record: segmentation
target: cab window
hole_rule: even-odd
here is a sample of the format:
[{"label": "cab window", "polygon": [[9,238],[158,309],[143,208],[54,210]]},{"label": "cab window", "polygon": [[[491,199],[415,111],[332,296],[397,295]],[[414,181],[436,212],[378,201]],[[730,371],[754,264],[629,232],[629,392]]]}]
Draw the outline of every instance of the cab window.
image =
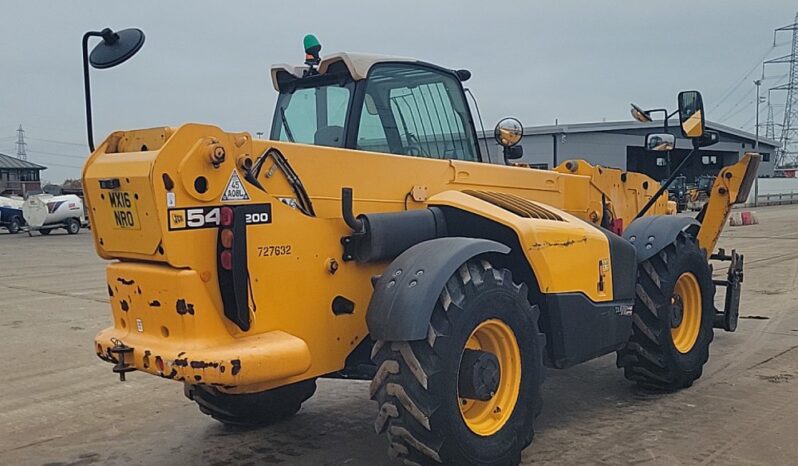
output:
[{"label": "cab window", "polygon": [[374,65],[367,80],[357,137],[357,149],[429,158],[466,160],[473,161],[478,160],[474,134],[471,128],[467,106],[459,83],[455,77],[447,73],[427,67],[403,64]]},{"label": "cab window", "polygon": [[272,139],[300,143],[336,147],[344,147],[344,129],[353,86],[352,82],[342,85],[334,84],[303,88],[298,88],[291,92],[286,92],[279,95],[274,117]]}]

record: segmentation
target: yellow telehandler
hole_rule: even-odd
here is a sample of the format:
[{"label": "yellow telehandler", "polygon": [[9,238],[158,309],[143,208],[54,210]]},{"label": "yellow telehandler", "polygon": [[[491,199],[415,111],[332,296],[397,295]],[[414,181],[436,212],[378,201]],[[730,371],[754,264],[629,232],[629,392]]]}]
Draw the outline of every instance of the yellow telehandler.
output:
[{"label": "yellow telehandler", "polygon": [[[84,168],[83,180],[97,253],[107,261],[107,286],[114,324],[96,335],[95,350],[121,377],[134,370],[182,383],[201,411],[226,424],[263,425],[291,416],[315,392],[317,377],[371,379],[370,397],[376,401],[376,431],[387,435],[390,454],[410,464],[499,465],[519,463],[521,450],[532,442],[545,368],[561,369],[614,352],[626,377],[644,387],[670,391],[688,387],[701,376],[715,328],[736,329],[743,266],[742,255],[714,250],[732,205],[746,199],[760,159],[752,153],[722,170],[699,217],[676,216],[665,186],[641,174],[570,160],[549,171],[487,162],[462,85],[471,74],[408,58],[342,53],[321,57],[318,41],[308,35],[303,66],[277,65],[270,72],[278,96],[269,140],[200,124],[113,132],[94,149]],[[140,48],[144,37],[138,30],[87,32],[103,40],[84,62],[103,69],[123,62]],[[705,137],[703,104],[698,91],[680,93],[678,114],[684,136],[694,140],[694,155]],[[494,131],[506,161],[520,158],[523,128],[515,119],[501,121]],[[727,280],[713,280],[710,259],[731,261]],[[716,284],[727,287],[723,309],[714,306]],[[663,147],[672,134],[649,135]]]}]

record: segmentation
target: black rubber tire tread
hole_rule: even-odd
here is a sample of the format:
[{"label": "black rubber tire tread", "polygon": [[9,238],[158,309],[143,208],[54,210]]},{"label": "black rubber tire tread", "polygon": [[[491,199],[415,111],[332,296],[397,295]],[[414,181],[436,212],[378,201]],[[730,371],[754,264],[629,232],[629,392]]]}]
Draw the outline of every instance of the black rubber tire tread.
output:
[{"label": "black rubber tire tread", "polygon": [[[715,286],[712,282],[711,270],[704,252],[700,250],[694,237],[682,232],[672,244],[639,265],[633,320],[633,332],[627,345],[617,353],[617,366],[623,368],[625,377],[645,389],[670,392],[689,387],[702,375],[703,367],[709,358],[709,346],[714,337],[713,322],[715,312],[714,305]],[[671,298],[676,281],[681,274],[689,271],[695,275],[701,288],[702,314],[699,335],[692,349],[687,353],[680,353],[673,344],[671,333]]]},{"label": "black rubber tire tread", "polygon": [[77,234],[80,230],[80,224],[79,220],[72,218],[66,220],[66,225],[65,230],[66,230],[68,234],[72,235]]},{"label": "black rubber tire tread", "polygon": [[261,392],[242,394],[230,394],[222,392],[213,386],[184,384],[184,395],[197,404],[201,412],[224,424],[237,426],[250,427],[269,425],[290,417],[298,412],[303,402],[310,398],[316,391],[316,380],[312,379]]},{"label": "black rubber tire tread", "polygon": [[[370,388],[371,398],[377,401],[379,408],[374,429],[379,433],[386,433],[389,440],[389,456],[403,460],[405,464],[436,465],[440,464],[493,466],[519,464],[521,450],[532,443],[534,418],[540,413],[542,404],[540,390],[544,375],[542,355],[546,337],[538,330],[539,308],[529,304],[527,286],[513,283],[511,272],[506,269],[495,269],[486,261],[471,260],[462,266],[448,281],[432,313],[427,338],[419,341],[399,342],[376,341],[371,357],[378,368]],[[451,387],[451,372],[458,372],[459,359],[453,360],[452,355],[460,356],[463,348],[456,342],[465,341],[472,331],[462,327],[475,319],[485,320],[503,312],[486,310],[479,308],[479,299],[493,301],[495,294],[503,295],[510,315],[504,314],[502,321],[513,320],[512,328],[521,349],[522,367],[521,391],[512,416],[498,432],[488,437],[480,437],[469,430],[459,412],[458,399],[441,387]]]},{"label": "black rubber tire tread", "polygon": [[15,234],[19,232],[21,228],[21,223],[18,218],[14,217],[11,221],[8,226],[8,230],[10,234]]}]

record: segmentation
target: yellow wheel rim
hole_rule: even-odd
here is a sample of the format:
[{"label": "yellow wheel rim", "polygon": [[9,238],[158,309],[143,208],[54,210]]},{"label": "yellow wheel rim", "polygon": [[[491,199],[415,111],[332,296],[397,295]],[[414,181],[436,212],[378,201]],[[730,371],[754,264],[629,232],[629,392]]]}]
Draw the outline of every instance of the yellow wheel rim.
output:
[{"label": "yellow wheel rim", "polygon": [[672,311],[671,334],[674,345],[679,352],[688,353],[696,343],[701,328],[702,306],[701,291],[697,278],[691,273],[687,272],[680,275],[676,283],[671,301]]},{"label": "yellow wheel rim", "polygon": [[491,399],[484,401],[463,398],[459,398],[459,405],[461,414],[466,424],[471,431],[480,436],[489,436],[500,430],[511,417],[518,399],[521,380],[521,357],[517,341],[513,332],[509,326],[500,320],[496,319],[490,319],[479,324],[471,334],[466,344],[466,348],[492,353],[498,360],[501,375],[498,388]]}]

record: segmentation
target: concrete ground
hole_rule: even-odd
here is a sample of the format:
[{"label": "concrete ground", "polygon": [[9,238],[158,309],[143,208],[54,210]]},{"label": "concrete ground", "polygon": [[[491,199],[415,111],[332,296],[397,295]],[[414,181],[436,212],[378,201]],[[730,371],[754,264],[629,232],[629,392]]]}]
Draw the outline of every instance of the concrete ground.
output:
[{"label": "concrete ground", "polygon": [[[95,256],[89,232],[73,236],[54,232],[50,237],[0,234],[0,464],[279,464],[362,465],[395,464],[387,460],[385,439],[374,434],[371,426],[376,407],[367,397],[367,383],[323,379],[317,392],[294,419],[272,427],[249,431],[226,428],[200,413],[184,396],[180,384],[133,372],[123,384],[111,372],[111,366],[96,359],[92,348],[93,334],[110,323],[102,261]],[[798,464],[798,447],[794,429],[798,422],[798,205],[757,209],[761,225],[727,229],[720,242],[721,247],[738,249],[746,254],[746,272],[739,330],[732,334],[718,331],[703,377],[691,388],[676,394],[654,395],[639,391],[623,378],[612,355],[563,371],[550,370],[543,389],[544,411],[538,421],[535,442],[523,454],[523,463],[567,464]]]}]

